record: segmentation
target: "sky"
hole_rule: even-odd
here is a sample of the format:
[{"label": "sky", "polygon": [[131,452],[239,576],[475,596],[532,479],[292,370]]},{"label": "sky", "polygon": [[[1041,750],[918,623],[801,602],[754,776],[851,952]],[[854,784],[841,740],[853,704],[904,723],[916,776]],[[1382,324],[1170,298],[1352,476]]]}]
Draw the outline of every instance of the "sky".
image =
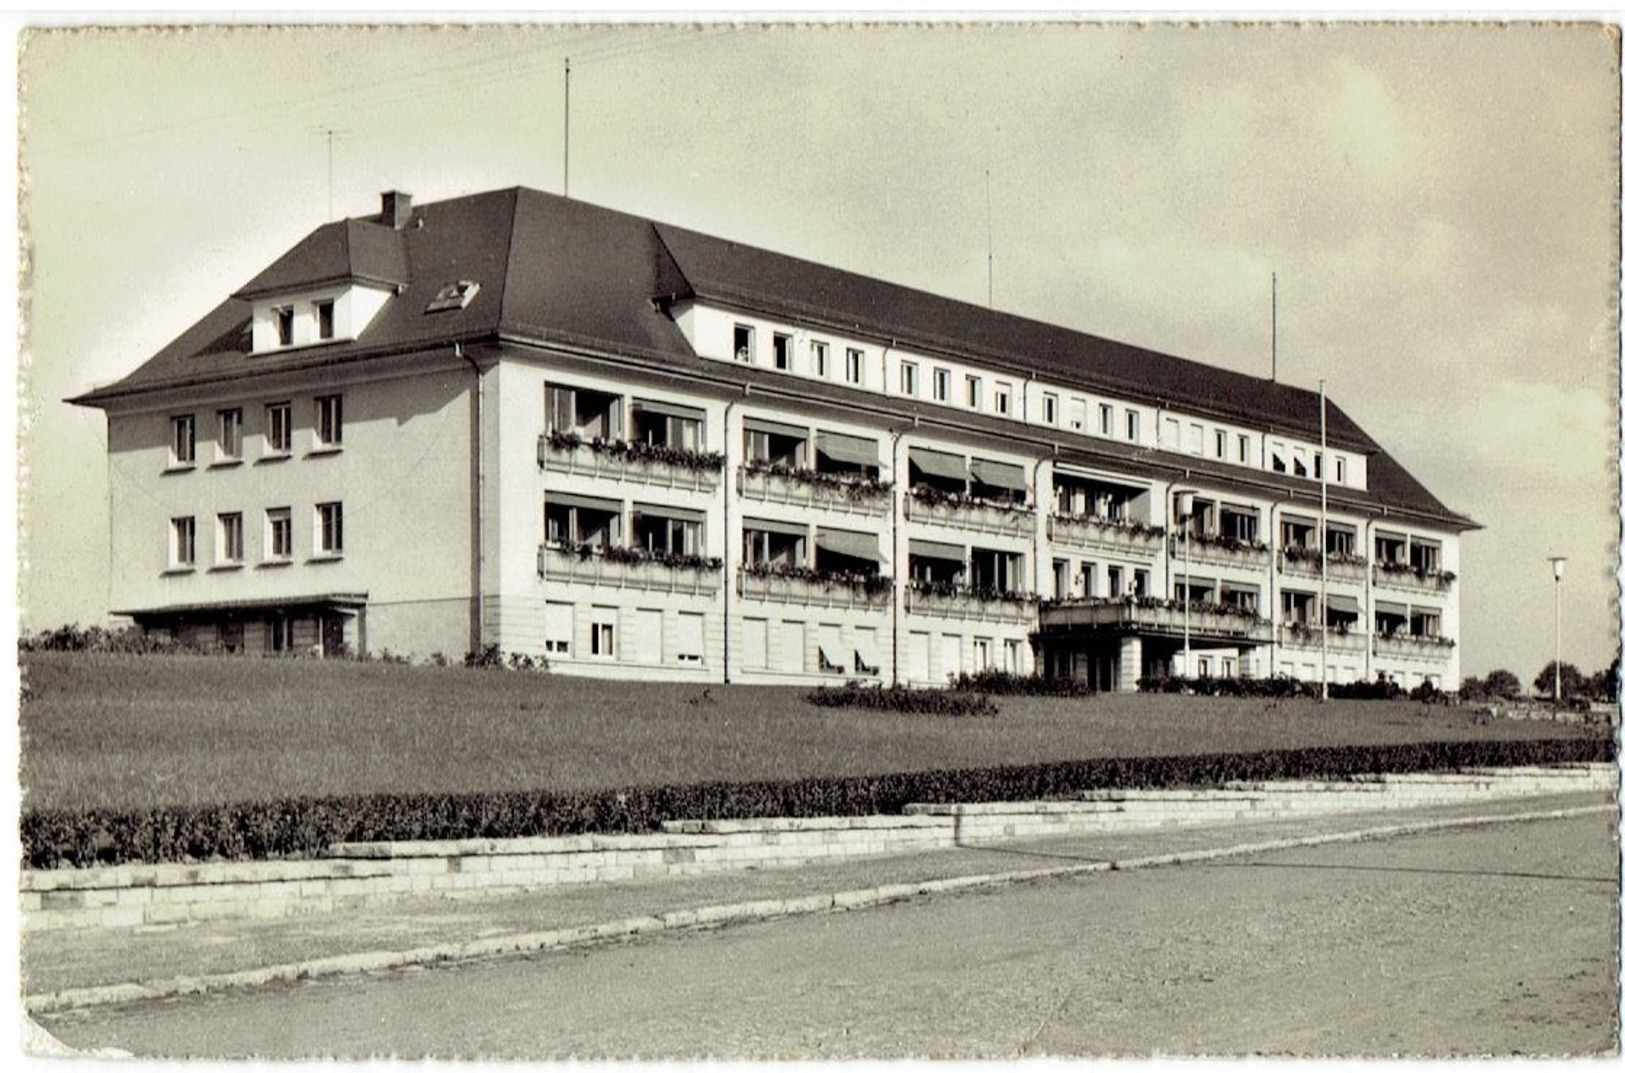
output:
[{"label": "sky", "polygon": [[404,189],[419,203],[512,185],[564,190],[564,58],[570,57],[570,196],[976,303],[991,300],[1000,309],[1261,376],[1270,372],[1270,273],[1277,273],[1279,379],[1328,394],[1446,504],[1485,526],[1462,541],[1463,674],[1510,668],[1527,684],[1554,653],[1557,596],[1547,556],[1563,555],[1562,654],[1587,673],[1607,666],[1618,644],[1619,80],[1616,40],[1598,25],[1359,24],[694,25],[688,24],[37,32],[25,37],[19,61],[23,344],[20,360],[19,597],[22,630],[108,620],[105,418],[62,400],[125,375],[313,229],[332,217],[376,214],[381,190]]}]

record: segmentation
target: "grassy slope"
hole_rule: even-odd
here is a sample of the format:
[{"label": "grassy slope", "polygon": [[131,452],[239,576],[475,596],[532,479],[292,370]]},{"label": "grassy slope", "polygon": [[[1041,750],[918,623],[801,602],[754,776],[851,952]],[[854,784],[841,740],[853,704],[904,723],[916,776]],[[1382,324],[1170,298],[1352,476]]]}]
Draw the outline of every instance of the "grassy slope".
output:
[{"label": "grassy slope", "polygon": [[1001,698],[995,719],[949,719],[817,708],[804,702],[801,687],[710,686],[652,683],[613,683],[551,675],[373,664],[34,653],[24,657],[24,679],[33,695],[21,711],[24,807],[134,807],[307,795],[413,791],[574,790],[692,782],[875,773],[1112,756],[1144,756],[1334,745],[1579,735],[1581,729],[1504,721],[1474,727],[1470,711],[1409,703],[1273,701],[1149,696],[1106,696],[1077,700]]}]

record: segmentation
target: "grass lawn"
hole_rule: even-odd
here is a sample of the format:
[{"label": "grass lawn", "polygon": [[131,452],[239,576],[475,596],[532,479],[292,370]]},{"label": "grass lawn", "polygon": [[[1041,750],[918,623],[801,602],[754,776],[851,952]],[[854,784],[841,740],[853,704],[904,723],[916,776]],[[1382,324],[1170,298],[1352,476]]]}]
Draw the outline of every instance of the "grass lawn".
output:
[{"label": "grass lawn", "polygon": [[997,718],[948,718],[820,708],[804,702],[804,688],[611,682],[523,672],[333,662],[47,653],[23,656],[24,680],[31,694],[21,713],[23,808],[128,808],[330,794],[610,789],[622,786],[867,774],[1118,756],[1147,756],[1338,745],[1585,735],[1583,728],[1505,721],[1473,726],[1472,711],[1399,702],[1220,699],[1153,695],[1103,696],[1081,699],[999,697]]}]

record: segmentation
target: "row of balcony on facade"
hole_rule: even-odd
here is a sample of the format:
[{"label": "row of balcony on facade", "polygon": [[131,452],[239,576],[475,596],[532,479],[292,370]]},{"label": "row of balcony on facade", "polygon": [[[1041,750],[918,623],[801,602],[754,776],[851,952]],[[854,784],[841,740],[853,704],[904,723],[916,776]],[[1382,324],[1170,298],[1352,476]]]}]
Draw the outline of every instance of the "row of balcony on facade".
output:
[{"label": "row of balcony on facade", "polygon": [[[1174,558],[1193,564],[1261,571],[1273,566],[1285,575],[1318,576],[1323,567],[1330,581],[1364,582],[1368,565],[1352,525],[1327,523],[1325,556],[1319,550],[1319,526],[1311,519],[1283,516],[1274,548],[1260,540],[1260,510],[1199,497],[1171,541],[1164,527],[1151,524],[1152,491],[1146,487],[1057,471],[1053,484],[1054,511],[1042,521],[1051,543],[1150,561],[1166,547]],[[880,477],[879,441],[757,420],[746,421],[746,461],[737,474],[737,491],[742,501],[816,508],[878,518],[891,513],[893,485]],[[1039,522],[1022,466],[917,446],[909,448],[907,496],[903,497],[903,516],[913,522],[1025,540],[1033,539]],[[715,492],[722,478],[724,456],[691,447],[695,418],[635,409],[634,440],[608,439],[573,430],[546,433],[538,447],[539,464],[551,471],[690,491]],[[1379,530],[1373,534],[1376,584],[1414,591],[1447,591],[1455,576],[1440,568],[1438,542]]]}]

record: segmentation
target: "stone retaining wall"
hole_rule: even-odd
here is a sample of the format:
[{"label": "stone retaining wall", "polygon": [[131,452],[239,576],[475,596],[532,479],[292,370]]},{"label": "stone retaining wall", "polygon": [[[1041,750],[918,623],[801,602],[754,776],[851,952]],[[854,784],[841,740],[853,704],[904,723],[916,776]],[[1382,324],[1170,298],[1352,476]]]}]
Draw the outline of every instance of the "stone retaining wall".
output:
[{"label": "stone retaining wall", "polygon": [[221,918],[277,917],[425,895],[456,896],[583,883],[671,877],[730,870],[789,867],[813,861],[945,849],[986,840],[1103,832],[1161,825],[1261,821],[1293,815],[1451,804],[1525,796],[1618,789],[1618,772],[1612,765],[1393,776],[1352,781],[1239,784],[1212,790],[1102,791],[1067,801],[965,805],[917,803],[900,816],[673,821],[657,834],[334,845],[321,860],[145,865],[23,872],[21,896],[24,928],[151,926]]}]

